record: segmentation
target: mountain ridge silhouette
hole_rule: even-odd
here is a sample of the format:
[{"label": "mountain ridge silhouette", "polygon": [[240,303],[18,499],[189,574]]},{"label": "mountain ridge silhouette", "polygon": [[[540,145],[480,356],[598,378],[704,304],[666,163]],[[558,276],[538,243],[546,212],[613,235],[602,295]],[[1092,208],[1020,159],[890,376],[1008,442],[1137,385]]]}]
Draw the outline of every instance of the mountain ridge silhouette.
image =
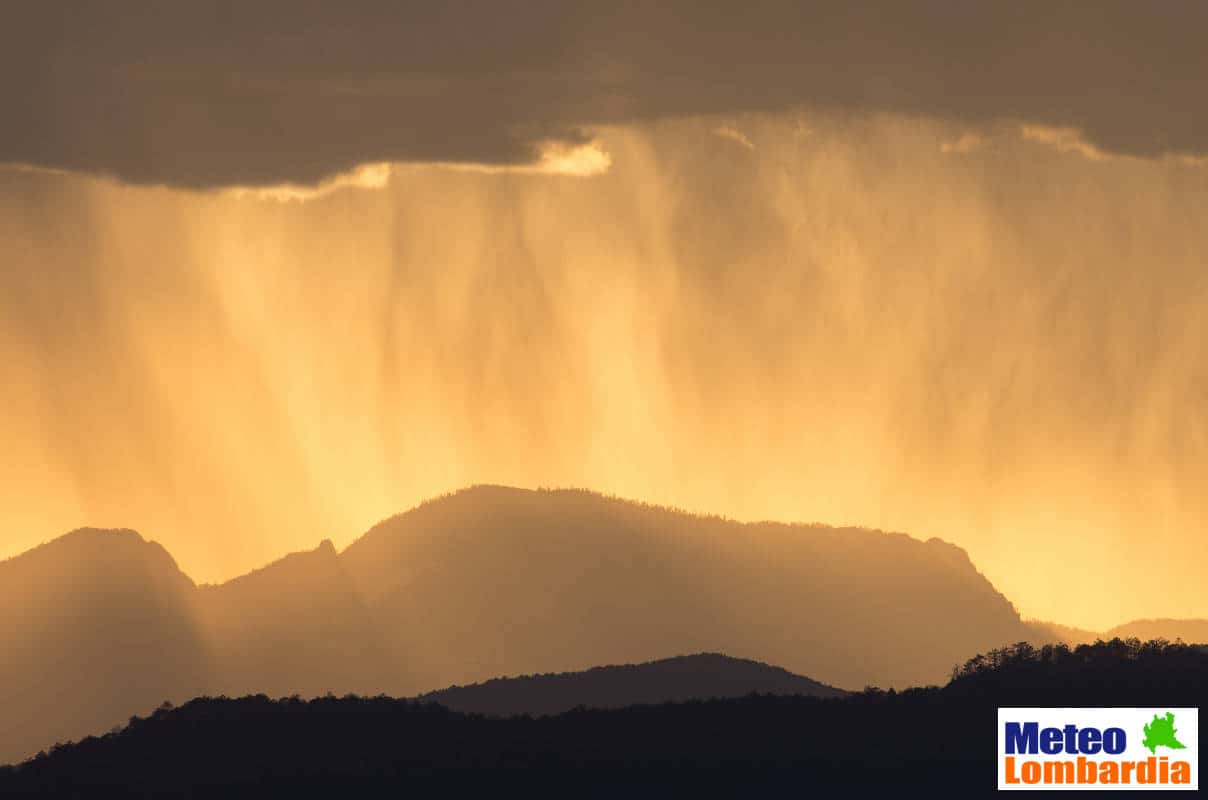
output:
[{"label": "mountain ridge silhouette", "polygon": [[0,727],[0,762],[12,760],[55,741],[107,729],[141,708],[151,708],[166,699],[183,700],[206,691],[210,659],[194,605],[197,589],[164,548],[127,529],[82,528],[0,563],[0,707],[4,722]]},{"label": "mountain ridge silhouette", "polygon": [[162,546],[129,529],[78,529],[0,563],[0,654],[0,703],[14,722],[0,730],[0,763],[17,760],[57,741],[100,732],[166,700],[180,702],[201,694],[321,695],[326,693],[406,696],[507,676],[579,672],[602,664],[644,664],[677,653],[718,653],[777,666],[821,684],[852,689],[871,684],[889,687],[938,683],[967,655],[1024,639],[1040,643],[1064,640],[1055,630],[1021,620],[1013,605],[982,576],[963,549],[943,541],[863,529],[765,522],[746,523],[612,498],[583,490],[531,490],[482,485],[434,499],[376,524],[341,552],[329,540],[220,584],[195,584]]},{"label": "mountain ridge silhouette", "polygon": [[[368,602],[427,645],[413,655],[412,667],[425,684],[462,683],[517,672],[578,670],[605,663],[640,663],[675,652],[720,652],[775,664],[833,685],[905,685],[942,680],[954,658],[1027,636],[1015,608],[980,575],[960,548],[896,533],[824,526],[740,522],[615,499],[582,490],[533,491],[482,485],[427,503],[377,524],[340,554]],[[439,621],[424,611],[429,607],[445,610]],[[884,652],[895,653],[893,669],[884,664]],[[515,669],[516,654],[528,668]]]}]

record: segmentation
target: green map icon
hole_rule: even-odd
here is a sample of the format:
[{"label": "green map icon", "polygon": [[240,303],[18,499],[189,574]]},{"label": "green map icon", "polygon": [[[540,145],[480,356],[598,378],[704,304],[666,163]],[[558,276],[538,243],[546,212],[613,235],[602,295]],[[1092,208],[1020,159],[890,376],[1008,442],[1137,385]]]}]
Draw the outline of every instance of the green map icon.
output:
[{"label": "green map icon", "polygon": [[1163,718],[1155,714],[1152,721],[1143,727],[1145,737],[1142,742],[1143,746],[1149,749],[1151,753],[1155,752],[1156,748],[1162,746],[1173,749],[1185,749],[1185,745],[1176,738],[1177,731],[1174,726],[1175,718],[1172,712],[1167,712]]}]

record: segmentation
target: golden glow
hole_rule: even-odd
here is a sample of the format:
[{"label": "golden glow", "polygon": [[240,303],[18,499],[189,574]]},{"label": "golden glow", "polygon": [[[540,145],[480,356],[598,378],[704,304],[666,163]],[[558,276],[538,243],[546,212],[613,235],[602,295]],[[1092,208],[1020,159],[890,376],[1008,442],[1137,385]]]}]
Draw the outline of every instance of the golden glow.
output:
[{"label": "golden glow", "polygon": [[607,173],[612,163],[611,155],[597,141],[573,146],[555,141],[550,141],[541,145],[537,160],[532,164],[498,165],[463,163],[438,164],[433,166],[459,171],[487,174],[554,175],[578,177],[591,177]]},{"label": "golden glow", "polygon": [[751,140],[740,130],[734,126],[724,125],[714,129],[714,133],[723,138],[731,141],[748,150],[754,150],[755,146]]},{"label": "golden glow", "polygon": [[315,186],[287,184],[265,187],[243,187],[229,190],[234,197],[249,197],[262,200],[291,201],[300,201],[311,200],[344,188],[378,189],[384,187],[390,179],[391,165],[387,163],[362,164],[349,171],[336,175]]},{"label": "golden glow", "polygon": [[964,131],[957,138],[947,141],[940,142],[941,152],[948,153],[968,154],[977,150],[984,146],[986,142],[985,136],[969,131]]},{"label": "golden glow", "polygon": [[0,192],[0,379],[5,395],[0,427],[0,555],[11,555],[81,524],[134,527],[165,545],[193,578],[219,581],[329,537],[342,547],[379,519],[464,484],[571,485],[728,516],[861,524],[956,542],[1025,615],[1099,629],[1141,616],[1205,616],[1208,429],[1204,415],[1208,186],[1174,163],[1121,159],[1092,163],[1067,134],[1029,134],[979,149],[963,130],[910,118],[781,118],[692,120],[600,132],[599,143],[545,155],[536,167],[498,170],[368,167],[320,188],[191,193],[32,173]]},{"label": "golden glow", "polygon": [[535,171],[546,174],[585,177],[600,175],[608,171],[612,163],[611,156],[595,142],[573,147],[567,147],[552,143],[543,148],[540,159]]},{"label": "golden glow", "polygon": [[1061,152],[1071,152],[1076,153],[1090,160],[1099,161],[1107,160],[1110,156],[1086,140],[1080,131],[1074,128],[1037,125],[1023,125],[1020,130],[1021,136],[1026,140],[1037,142],[1053,147]]}]

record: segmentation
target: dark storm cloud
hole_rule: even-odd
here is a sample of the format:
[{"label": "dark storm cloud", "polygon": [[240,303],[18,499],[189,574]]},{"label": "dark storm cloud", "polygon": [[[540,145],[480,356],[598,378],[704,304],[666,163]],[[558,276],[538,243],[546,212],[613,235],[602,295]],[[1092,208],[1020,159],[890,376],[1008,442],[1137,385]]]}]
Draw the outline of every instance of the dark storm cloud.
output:
[{"label": "dark storm cloud", "polygon": [[1001,120],[1080,129],[1086,142],[1104,152],[1148,157],[1170,154],[1208,155],[1208,106],[1201,97],[1208,73],[1208,4],[1200,2],[1009,3],[697,2],[283,2],[27,2],[7,0],[0,30],[0,90],[3,94],[0,162],[111,174],[127,181],[198,187],[316,181],[364,162],[399,161],[511,164],[532,162],[542,141],[582,142],[594,126],[685,114],[777,110],[797,107],[918,113],[976,125]]}]

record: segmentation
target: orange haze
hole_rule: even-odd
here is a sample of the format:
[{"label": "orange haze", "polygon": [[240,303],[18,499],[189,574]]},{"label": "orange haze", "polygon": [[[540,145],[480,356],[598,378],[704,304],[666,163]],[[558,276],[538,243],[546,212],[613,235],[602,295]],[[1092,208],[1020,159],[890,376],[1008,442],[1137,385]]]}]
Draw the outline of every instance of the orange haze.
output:
[{"label": "orange haze", "polygon": [[329,537],[342,548],[379,519],[472,482],[582,487],[731,517],[871,525],[956,542],[1024,614],[1099,629],[1138,617],[1207,616],[1208,524],[1208,325],[1208,171],[1177,160],[1138,160],[1082,150],[1068,132],[998,128],[976,132],[913,117],[791,115],[696,119],[603,130],[595,144],[521,171],[371,166],[313,191],[194,193],[43,172],[8,172],[0,186],[0,558],[82,525],[133,527],[164,545],[195,580],[220,581]]}]

